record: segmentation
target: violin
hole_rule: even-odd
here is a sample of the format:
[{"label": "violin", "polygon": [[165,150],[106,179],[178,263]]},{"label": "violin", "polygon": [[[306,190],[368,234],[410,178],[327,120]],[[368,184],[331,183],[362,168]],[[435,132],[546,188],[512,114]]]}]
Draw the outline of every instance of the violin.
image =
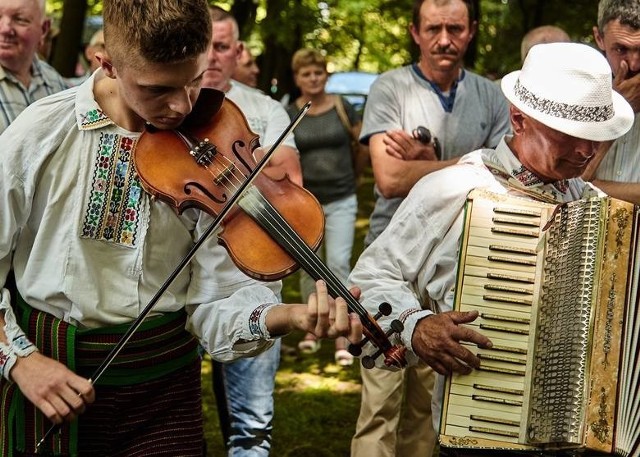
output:
[{"label": "violin", "polygon": [[[384,302],[373,318],[315,253],[324,234],[324,214],[320,204],[311,193],[286,178],[275,180],[260,171],[237,201],[237,205],[229,210],[222,223],[222,229],[218,234],[218,242],[223,245],[238,268],[249,276],[262,281],[278,280],[302,267],[316,280],[325,280],[330,295],[344,297],[350,310],[358,315],[363,324],[364,338],[359,344],[350,344],[349,351],[356,356],[361,355],[363,345],[370,341],[378,349],[373,355],[362,357],[363,367],[372,368],[376,358],[384,353],[386,366],[406,367],[405,347],[391,344],[389,337],[403,329],[402,322],[394,320],[389,331],[385,333],[376,321],[382,316],[391,314],[391,306]],[[229,200],[243,185],[256,166],[254,152],[259,146],[259,138],[250,128],[241,110],[221,92],[211,89],[202,89],[195,107],[178,130],[160,130],[150,127],[143,132],[133,151],[133,160],[142,186],[153,196],[171,205],[180,213],[189,207],[195,207],[213,216],[220,214]]]}]

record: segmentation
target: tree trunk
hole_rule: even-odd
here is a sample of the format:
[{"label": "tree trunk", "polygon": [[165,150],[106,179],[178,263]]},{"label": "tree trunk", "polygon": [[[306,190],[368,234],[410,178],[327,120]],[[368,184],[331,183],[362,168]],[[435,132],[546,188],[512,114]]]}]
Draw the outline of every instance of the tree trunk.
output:
[{"label": "tree trunk", "polygon": [[[300,27],[295,20],[295,12],[291,10],[287,0],[267,0],[267,14],[262,23],[264,50],[259,63],[261,71],[259,79],[259,87],[279,101],[284,95],[296,91],[290,66],[292,54],[302,45],[302,33]],[[285,11],[289,13],[288,18],[283,18],[279,12]]]},{"label": "tree trunk", "polygon": [[87,0],[64,0],[63,9],[63,13],[60,25],[60,32],[56,41],[56,46],[53,57],[52,64],[61,75],[67,77],[71,77],[75,76],[75,71],[79,53],[82,52],[82,34],[84,26],[85,15],[87,8]]},{"label": "tree trunk", "polygon": [[[475,36],[469,44],[467,51],[464,57],[464,63],[466,68],[474,68],[477,56],[478,50],[478,35],[479,31],[476,31]],[[479,22],[481,17],[480,4],[480,0],[473,0],[475,12],[473,20]]]},{"label": "tree trunk", "polygon": [[257,3],[252,0],[235,0],[229,12],[234,16],[238,24],[241,40],[246,40],[250,35],[255,24],[257,9]]}]

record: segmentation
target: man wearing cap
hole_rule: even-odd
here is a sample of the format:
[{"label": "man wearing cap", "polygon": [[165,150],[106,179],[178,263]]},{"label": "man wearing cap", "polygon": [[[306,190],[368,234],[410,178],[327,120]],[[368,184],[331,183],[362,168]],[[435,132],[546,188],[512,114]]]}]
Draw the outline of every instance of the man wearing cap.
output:
[{"label": "man wearing cap", "polygon": [[[462,233],[463,209],[468,193],[475,188],[483,188],[492,192],[561,203],[599,194],[599,190],[579,178],[601,143],[622,136],[633,124],[633,111],[628,103],[612,89],[610,68],[605,58],[597,51],[585,45],[573,43],[553,43],[534,46],[529,53],[522,69],[504,77],[500,86],[510,103],[510,120],[513,133],[504,137],[495,149],[480,149],[463,156],[457,164],[424,177],[416,184],[393,217],[388,227],[361,255],[349,279],[362,289],[363,305],[373,313],[381,302],[393,303],[393,314],[379,321],[384,330],[392,319],[399,319],[405,324],[398,341],[407,347],[407,358],[410,364],[421,359],[442,375],[455,372],[466,373],[479,366],[479,360],[462,342],[488,347],[492,344],[488,338],[463,325],[476,319],[477,312],[452,312],[460,238]],[[434,393],[433,412],[435,429],[439,422],[440,398]],[[441,312],[436,314],[423,307],[429,301],[433,301]],[[436,192],[438,199],[428,198]]]}]

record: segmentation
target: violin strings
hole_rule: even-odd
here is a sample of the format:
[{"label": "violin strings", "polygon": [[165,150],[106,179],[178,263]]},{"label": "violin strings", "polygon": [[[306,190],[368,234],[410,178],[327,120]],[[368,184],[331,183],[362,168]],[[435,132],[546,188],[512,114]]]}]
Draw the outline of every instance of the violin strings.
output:
[{"label": "violin strings", "polygon": [[[264,224],[270,226],[263,228],[273,230],[272,235],[276,233],[281,234],[280,241],[286,244],[283,248],[289,247],[298,257],[296,259],[309,269],[318,277],[326,280],[336,293],[343,297],[354,311],[367,321],[369,317],[368,313],[364,308],[351,294],[346,287],[322,261],[312,249],[306,244],[272,204],[254,186],[265,211],[260,211],[260,202],[256,202],[253,198],[243,198],[242,203],[249,207],[252,215],[259,218]],[[246,177],[244,173],[240,172],[240,177],[235,173],[236,168],[234,163],[228,158],[221,154],[216,154],[216,164],[221,171],[230,170],[230,176],[238,182],[228,181],[230,185],[225,187],[229,190],[236,192]],[[221,159],[227,160],[227,168]],[[213,177],[213,172],[207,168]]]},{"label": "violin strings", "polygon": [[358,312],[361,316],[366,317],[367,313],[336,276],[324,263],[320,262],[319,258],[306,244],[282,217],[281,215],[264,196],[258,193],[254,197],[260,198],[259,202],[265,207],[266,211],[260,211],[258,216],[266,216],[263,220],[272,226],[280,226],[279,234],[285,233],[289,238],[284,237],[280,238],[286,243],[300,249],[296,249],[307,260],[306,266],[313,270],[318,276],[318,278],[324,278],[337,294],[343,297],[347,302],[351,301],[353,311]]},{"label": "violin strings", "polygon": [[[262,219],[262,221],[270,226],[270,228],[278,233],[288,233],[290,237],[282,239],[297,254],[313,269],[313,272],[319,275],[321,272],[312,260],[317,260],[315,254],[289,225],[287,221],[283,219],[277,210],[263,196],[262,200],[264,205],[268,204],[270,208],[264,208],[270,212],[272,217],[268,219]],[[261,214],[259,204],[250,198],[245,200],[253,214],[257,216]],[[237,184],[241,184],[246,176],[241,172],[242,179],[232,172],[231,176],[237,180]],[[232,170],[236,170],[232,163],[228,158],[223,155],[222,158],[228,162]],[[235,192],[240,187],[231,182],[233,186],[230,190]],[[280,221],[275,217],[275,213],[280,217]]]}]

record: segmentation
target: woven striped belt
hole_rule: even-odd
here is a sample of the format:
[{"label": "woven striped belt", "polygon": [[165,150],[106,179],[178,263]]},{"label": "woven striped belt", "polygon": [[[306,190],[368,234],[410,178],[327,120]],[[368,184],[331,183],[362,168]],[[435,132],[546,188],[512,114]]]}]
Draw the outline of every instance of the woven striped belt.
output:
[{"label": "woven striped belt", "polygon": [[[184,310],[146,319],[95,385],[109,386],[130,385],[154,380],[183,368],[198,359],[198,343],[185,329],[186,314]],[[22,327],[43,355],[56,359],[80,375],[89,378],[128,329],[128,324],[96,329],[81,330],[46,313],[32,309],[18,296],[17,313]],[[11,456],[13,449],[30,451],[50,426],[48,419],[34,406],[26,400],[13,384],[0,380],[0,410],[2,417],[0,428],[0,457]],[[77,420],[64,426],[45,447],[55,454],[72,455],[77,454]]]}]

